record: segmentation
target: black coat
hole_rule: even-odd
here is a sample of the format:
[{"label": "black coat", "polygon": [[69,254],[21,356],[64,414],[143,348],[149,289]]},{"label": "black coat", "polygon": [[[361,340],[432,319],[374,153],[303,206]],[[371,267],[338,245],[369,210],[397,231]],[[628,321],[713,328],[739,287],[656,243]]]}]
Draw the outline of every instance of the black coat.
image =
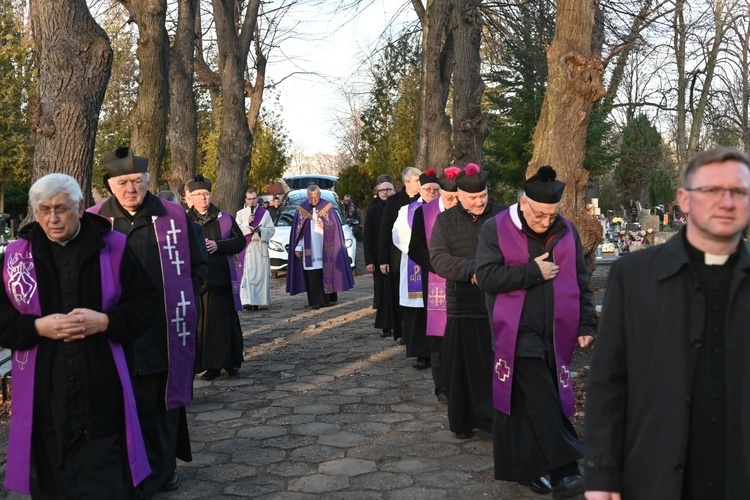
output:
[{"label": "black coat", "polygon": [[508,207],[497,203],[489,203],[484,213],[475,220],[460,204],[438,215],[431,235],[430,260],[436,273],[446,279],[447,313],[448,317],[465,318],[487,318],[484,295],[471,280],[475,273],[475,257],[480,230],[483,223]]},{"label": "black coat", "polygon": [[385,208],[385,202],[379,198],[374,198],[365,212],[364,235],[363,247],[364,253],[365,265],[374,264],[375,270],[373,274],[380,275],[378,254],[379,250],[380,236],[380,231],[382,219],[382,215]]},{"label": "black coat", "polygon": [[[617,260],[610,269],[600,325],[588,381],[585,420],[585,479],[588,490],[620,491],[625,499],[681,499],[688,443],[691,388],[704,328],[706,291],[697,282],[681,232],[663,245],[632,253]],[[729,481],[725,498],[732,500],[747,499],[750,495],[750,338],[748,334],[748,305],[750,301],[750,254],[742,243],[738,261],[733,271],[726,311],[724,359],[726,378],[727,421],[723,424],[727,430],[727,464]]]},{"label": "black coat", "polygon": [[[99,210],[100,215],[113,219],[113,229],[126,235],[128,244],[151,279],[160,289],[157,316],[151,327],[135,342],[135,362],[133,368],[135,374],[142,375],[167,372],[169,367],[167,345],[167,328],[164,302],[161,258],[151,217],[158,217],[167,214],[160,199],[147,192],[142,205],[133,216],[120,206],[115,197],[111,197]],[[196,300],[206,278],[207,264],[199,241],[192,223],[188,221],[187,228],[189,232],[191,276]]]},{"label": "black coat", "polygon": [[246,240],[235,220],[228,213],[224,213],[224,217],[230,217],[232,225],[230,238],[223,239],[218,218],[220,211],[215,205],[211,204],[206,215],[202,217],[193,207],[187,213],[191,220],[201,225],[206,239],[215,241],[217,245],[216,251],[209,255],[208,271],[203,290],[215,288],[231,289],[231,279],[228,256],[237,254],[245,248]]},{"label": "black coat", "polygon": [[[98,435],[122,432],[124,423],[122,390],[108,340],[120,341],[127,355],[132,353],[132,342],[144,332],[155,316],[155,305],[159,300],[159,293],[130,249],[126,249],[121,266],[122,295],[118,304],[105,312],[109,319],[108,330],[68,343],[39,336],[34,325],[37,316],[20,314],[11,304],[3,287],[0,297],[0,345],[12,349],[27,349],[38,346],[35,380],[34,422],[36,431],[56,432],[64,447],[70,438],[68,433]],[[79,234],[64,247],[57,245],[57,261],[53,256],[53,245],[36,222],[22,228],[19,237],[32,242],[42,316],[56,313],[67,313],[76,306],[101,311],[102,295],[99,250],[104,247],[103,235],[110,230],[109,221],[95,215],[84,213]],[[59,268],[56,262],[73,262],[70,274]]]}]

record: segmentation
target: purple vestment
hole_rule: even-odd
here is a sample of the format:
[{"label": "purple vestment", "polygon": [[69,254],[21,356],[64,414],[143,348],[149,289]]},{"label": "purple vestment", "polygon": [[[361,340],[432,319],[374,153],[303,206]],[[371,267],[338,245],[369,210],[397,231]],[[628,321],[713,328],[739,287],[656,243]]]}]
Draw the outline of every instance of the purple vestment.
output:
[{"label": "purple vestment", "polygon": [[[240,286],[240,280],[237,276],[241,276],[241,266],[238,270],[238,261],[235,255],[227,255],[228,260],[232,293],[233,294],[234,306],[236,311],[242,310],[242,306],[239,294]],[[218,216],[218,221],[220,226],[222,239],[229,239],[232,235],[232,217],[221,211]]]},{"label": "purple vestment", "polygon": [[[26,350],[14,350],[12,360],[12,373],[14,378],[12,392],[10,433],[8,445],[8,458],[5,481],[5,488],[25,494],[30,492],[31,447],[33,416],[35,374],[37,347]],[[37,289],[37,280],[31,242],[20,238],[7,246],[3,274],[7,294],[13,306],[22,314],[42,316],[41,306]],[[126,444],[133,486],[137,485],[151,473],[146,454],[128,368],[122,346],[110,339],[109,343],[122,388],[124,403]],[[111,232],[104,236],[106,246],[99,251],[102,294],[102,310],[106,310],[116,305],[121,295],[120,269],[127,238],[119,233]]]},{"label": "purple vestment", "polygon": [[[566,219],[560,218],[568,229],[552,251],[554,262],[560,267],[559,274],[552,280],[554,299],[553,339],[554,346],[558,389],[564,414],[571,418],[575,411],[575,401],[572,380],[570,376],[570,365],[580,325],[580,290],[577,278],[577,252],[572,227]],[[509,415],[511,411],[511,393],[516,343],[521,315],[526,295],[524,288],[496,295],[492,318],[495,346],[493,386],[493,405],[497,410]],[[524,265],[529,262],[528,240],[526,235],[512,221],[509,209],[496,216],[499,246],[506,266]]]},{"label": "purple vestment", "polygon": [[[410,258],[409,258],[407,253],[407,274],[405,278],[407,281],[407,290],[409,299],[422,299],[423,292],[422,283],[423,275],[421,267]],[[406,210],[408,227],[413,228],[413,220],[415,211],[421,206],[424,206],[421,197],[408,205]]]},{"label": "purple vestment", "polygon": [[[323,258],[323,292],[327,294],[349,290],[354,287],[354,280],[344,242],[343,232],[339,218],[331,204],[325,200],[320,200],[316,208],[319,219],[323,221],[324,227]],[[308,201],[304,201],[297,208],[292,224],[290,239],[287,270],[286,291],[292,295],[307,292],[304,277],[304,266],[302,260],[296,258],[294,251],[301,237],[309,244],[311,240],[311,221],[313,208]],[[303,257],[311,266],[311,256],[308,248]]]},{"label": "purple vestment", "polygon": [[[167,214],[154,219],[154,230],[159,250],[163,287],[167,333],[167,341],[169,368],[165,398],[166,408],[172,409],[188,405],[192,399],[192,384],[194,376],[195,342],[197,319],[197,310],[192,281],[190,254],[190,243],[188,237],[188,220],[182,206],[157,197]],[[106,200],[86,210],[98,215]]]},{"label": "purple vestment", "polygon": [[[446,279],[434,273],[428,272],[427,301],[427,313],[426,334],[430,336],[444,336],[447,319],[447,315],[446,306],[447,302],[446,289]],[[425,235],[428,249],[430,245],[432,231],[437,217],[441,212],[440,207],[440,197],[422,206],[425,229]]]}]

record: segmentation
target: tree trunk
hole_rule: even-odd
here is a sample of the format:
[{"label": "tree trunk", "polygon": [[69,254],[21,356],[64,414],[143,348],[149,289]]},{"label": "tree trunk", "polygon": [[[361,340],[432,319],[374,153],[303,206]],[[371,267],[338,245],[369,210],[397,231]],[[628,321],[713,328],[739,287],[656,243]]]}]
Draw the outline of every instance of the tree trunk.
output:
[{"label": "tree trunk", "polygon": [[91,188],[92,182],[94,146],[99,114],[111,72],[112,52],[109,39],[103,29],[95,22],[84,0],[45,1],[31,0],[30,12],[39,73],[39,103],[35,126],[37,131],[32,174],[32,182],[50,172],[66,173],[77,179],[81,186],[87,202],[92,203]]},{"label": "tree trunk", "polygon": [[450,90],[454,61],[452,20],[453,0],[428,0],[426,9],[421,9],[421,2],[413,0],[413,4],[422,24],[422,47],[423,51],[422,68],[422,80],[418,142],[416,150],[415,166],[423,170],[430,167],[441,169],[450,164],[453,157],[451,147],[451,124],[446,112],[446,106]]},{"label": "tree trunk", "polygon": [[[602,83],[602,66],[600,58],[591,54],[591,45],[594,14],[592,3],[578,0],[558,0],[555,35],[547,51],[548,73],[548,85],[542,106],[541,114],[533,138],[533,155],[527,170],[527,178],[536,173],[540,166],[548,164],[555,168],[558,178],[566,184],[560,211],[573,221],[585,221],[578,217],[584,210],[582,195],[588,181],[588,173],[583,166],[586,148],[586,137],[592,109],[597,100],[605,95]],[[601,237],[602,230],[598,222],[589,217],[597,226],[585,222],[578,228],[582,238],[589,246],[584,248],[587,255],[592,254]],[[587,233],[595,230],[596,236]]]},{"label": "tree trunk", "polygon": [[219,51],[219,63],[222,95],[221,126],[218,142],[217,172],[213,200],[220,208],[234,214],[242,205],[248,177],[252,137],[248,126],[245,108],[245,81],[244,76],[250,44],[253,38],[261,0],[251,0],[247,6],[244,20],[239,31],[239,9],[235,3],[222,0],[213,0],[214,19]]},{"label": "tree trunk", "polygon": [[485,88],[481,75],[480,47],[481,43],[482,21],[480,10],[481,0],[458,0],[454,9],[455,23],[454,35],[455,45],[455,62],[453,84],[453,114],[454,159],[456,163],[462,166],[471,163],[483,164],[483,143],[489,132],[489,124],[481,111],[482,96]]},{"label": "tree trunk", "polygon": [[158,192],[160,172],[166,145],[166,128],[169,103],[169,84],[168,80],[169,60],[169,41],[165,26],[166,18],[166,0],[121,0],[122,4],[126,7],[132,19],[138,26],[139,37],[136,53],[139,63],[137,101],[131,115],[131,126],[132,130],[131,147],[137,155],[144,156],[149,160],[149,172],[151,176],[149,187],[152,192]]},{"label": "tree trunk", "polygon": [[677,161],[680,168],[687,163],[687,145],[686,118],[687,114],[686,97],[687,88],[685,70],[685,62],[686,40],[687,36],[683,10],[684,8],[685,0],[676,0],[673,21],[673,45],[677,74],[677,95],[675,139],[677,156]]},{"label": "tree trunk", "polygon": [[171,49],[169,61],[170,121],[168,138],[171,157],[170,169],[166,177],[171,189],[176,192],[181,184],[194,177],[196,172],[197,128],[197,114],[195,96],[193,90],[193,81],[195,42],[195,28],[197,0],[178,0],[178,18],[174,43]]}]

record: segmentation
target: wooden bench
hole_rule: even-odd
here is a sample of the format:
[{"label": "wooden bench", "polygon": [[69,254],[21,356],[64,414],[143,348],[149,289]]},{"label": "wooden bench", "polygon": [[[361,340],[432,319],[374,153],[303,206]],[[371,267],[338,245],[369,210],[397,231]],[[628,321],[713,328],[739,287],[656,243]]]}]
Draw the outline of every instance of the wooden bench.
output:
[{"label": "wooden bench", "polygon": [[0,348],[0,375],[1,379],[0,381],[2,397],[2,401],[7,403],[10,399],[11,376],[12,352],[10,349]]}]

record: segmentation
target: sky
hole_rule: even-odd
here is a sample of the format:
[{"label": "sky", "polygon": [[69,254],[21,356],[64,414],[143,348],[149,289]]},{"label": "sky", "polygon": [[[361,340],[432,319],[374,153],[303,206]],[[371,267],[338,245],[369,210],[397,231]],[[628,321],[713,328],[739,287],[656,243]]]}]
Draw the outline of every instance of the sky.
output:
[{"label": "sky", "polygon": [[347,108],[343,92],[344,88],[358,92],[366,91],[368,65],[366,61],[384,30],[396,32],[407,23],[417,21],[409,0],[363,0],[359,11],[332,12],[338,1],[324,1],[325,7],[312,8],[304,5],[295,6],[284,16],[284,24],[294,27],[294,35],[282,41],[269,57],[267,74],[272,81],[281,82],[278,86],[279,102],[282,108],[281,116],[294,148],[299,148],[308,156],[319,152],[334,154],[337,149],[335,130],[337,112],[344,112]]}]

